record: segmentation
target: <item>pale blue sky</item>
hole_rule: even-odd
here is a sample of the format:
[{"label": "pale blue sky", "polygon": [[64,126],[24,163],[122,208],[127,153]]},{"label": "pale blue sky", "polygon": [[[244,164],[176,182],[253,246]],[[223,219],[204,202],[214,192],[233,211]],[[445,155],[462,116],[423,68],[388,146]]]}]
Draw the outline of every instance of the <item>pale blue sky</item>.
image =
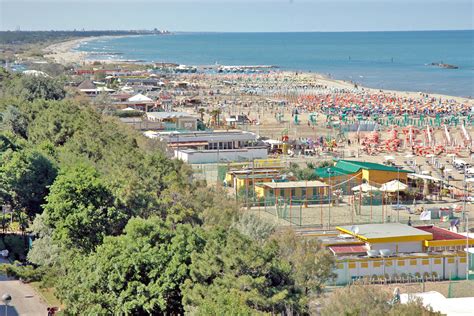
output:
[{"label": "pale blue sky", "polygon": [[474,17],[473,0],[282,0],[118,0],[0,0],[0,30],[13,30],[18,28],[22,30],[105,29],[147,29],[156,28],[174,31],[275,32],[308,31],[369,31],[392,30],[436,30],[473,29]]}]

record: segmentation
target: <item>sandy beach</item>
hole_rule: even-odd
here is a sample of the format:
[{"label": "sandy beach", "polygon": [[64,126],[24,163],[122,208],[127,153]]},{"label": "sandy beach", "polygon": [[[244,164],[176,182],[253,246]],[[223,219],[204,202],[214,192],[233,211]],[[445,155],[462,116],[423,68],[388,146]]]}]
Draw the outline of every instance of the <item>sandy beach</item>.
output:
[{"label": "sandy beach", "polygon": [[101,39],[101,40],[115,38],[120,38],[132,36],[137,36],[135,35],[121,35],[117,36],[106,36],[88,37],[70,40],[65,41],[53,44],[49,46],[44,49],[45,54],[44,57],[58,63],[66,65],[69,64],[90,64],[94,62],[98,61],[102,63],[116,63],[118,60],[88,59],[88,54],[89,53],[75,50],[83,43],[84,43]]},{"label": "sandy beach", "polygon": [[[118,59],[108,59],[90,58],[87,53],[75,50],[83,43],[101,39],[119,38],[131,36],[136,36],[134,35],[122,36],[108,36],[90,37],[75,39],[53,44],[44,49],[45,53],[46,53],[44,57],[55,62],[63,64],[80,64],[84,65],[91,64],[95,62],[99,62],[105,64],[112,64],[125,61]],[[339,89],[354,89],[354,83],[342,80],[334,79],[322,74],[305,72],[303,74],[310,77],[318,82],[318,84],[325,85],[332,88]],[[419,92],[407,91],[402,91],[383,89],[370,88],[358,85],[361,89],[371,93],[389,93],[396,96],[412,98],[418,98],[423,94]],[[466,102],[474,105],[474,100],[462,97],[432,93],[428,93],[429,96],[444,100],[454,100],[458,102]],[[295,73],[288,71],[284,71],[290,76],[295,76]]]}]

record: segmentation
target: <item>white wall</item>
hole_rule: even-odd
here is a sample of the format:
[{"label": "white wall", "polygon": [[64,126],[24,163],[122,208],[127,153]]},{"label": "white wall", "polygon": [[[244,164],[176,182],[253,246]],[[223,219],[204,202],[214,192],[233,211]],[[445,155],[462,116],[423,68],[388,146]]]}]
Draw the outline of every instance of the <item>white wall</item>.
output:
[{"label": "white wall", "polygon": [[186,151],[175,150],[175,157],[181,159],[186,162],[191,164],[208,163],[215,163],[219,161],[224,162],[231,161],[229,162],[238,161],[246,161],[256,159],[266,159],[268,156],[266,148],[244,148],[246,149],[224,150],[220,150]]},{"label": "white wall", "polygon": [[353,276],[358,277],[371,276],[375,275],[380,276],[386,274],[392,276],[395,274],[401,275],[402,273],[415,275],[418,272],[422,277],[425,272],[431,274],[435,271],[439,278],[444,279],[465,278],[466,272],[466,263],[461,262],[466,258],[453,256],[439,256],[427,257],[429,256],[405,257],[393,257],[384,259],[378,258],[370,258],[342,261],[336,262],[336,275],[337,273],[336,283],[342,285],[351,282]]},{"label": "white wall", "polygon": [[398,252],[402,253],[419,252],[423,252],[422,242],[420,241],[416,241],[418,242],[408,242],[386,243],[373,243],[369,244],[370,249],[373,250],[389,249],[394,253]]}]

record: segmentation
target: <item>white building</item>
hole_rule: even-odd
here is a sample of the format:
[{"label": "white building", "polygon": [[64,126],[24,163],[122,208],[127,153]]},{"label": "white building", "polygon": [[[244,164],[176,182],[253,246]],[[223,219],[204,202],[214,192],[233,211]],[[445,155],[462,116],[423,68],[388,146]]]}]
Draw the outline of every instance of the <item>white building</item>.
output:
[{"label": "white building", "polygon": [[210,163],[221,162],[250,161],[256,159],[265,159],[268,155],[266,146],[258,141],[256,134],[250,132],[240,131],[211,131],[198,132],[145,132],[145,135],[151,138],[156,138],[166,143],[168,147],[174,151],[174,156],[188,163]]},{"label": "white building", "polygon": [[465,279],[467,270],[467,258],[465,248],[466,243],[473,245],[474,241],[456,233],[431,225],[413,227],[398,223],[385,223],[335,227],[340,233],[328,236],[319,237],[323,245],[335,255],[336,263],[337,284],[347,284],[357,279],[366,278],[380,282],[412,282],[426,280]]}]

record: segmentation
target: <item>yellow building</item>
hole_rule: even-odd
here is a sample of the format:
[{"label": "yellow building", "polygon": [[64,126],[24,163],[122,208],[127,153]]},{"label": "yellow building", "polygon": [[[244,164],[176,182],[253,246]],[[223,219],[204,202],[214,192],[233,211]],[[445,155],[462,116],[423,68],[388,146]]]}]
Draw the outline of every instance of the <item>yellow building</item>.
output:
[{"label": "yellow building", "polygon": [[328,196],[328,185],[320,181],[289,181],[287,182],[277,182],[263,183],[256,186],[255,191],[257,197],[266,199],[271,198],[279,198],[287,200],[313,200],[320,199]]},{"label": "yellow building", "polygon": [[235,170],[226,172],[225,181],[228,187],[234,187],[237,191],[248,186],[252,188],[254,183],[266,182],[270,182],[274,179],[279,176],[280,173],[279,170],[273,169],[247,169],[243,170]]},{"label": "yellow building", "polygon": [[386,223],[384,224],[371,224],[336,227],[340,234],[339,236],[330,235],[317,237],[326,248],[333,253],[336,258],[336,283],[341,285],[349,283],[357,279],[367,279],[371,282],[417,282],[450,279],[462,279],[466,277],[467,258],[465,248],[467,243],[474,245],[474,238],[466,241],[466,237],[448,230],[431,225],[419,226],[414,227],[398,223]]},{"label": "yellow building", "polygon": [[319,168],[315,170],[316,175],[323,181],[328,184],[330,180],[332,185],[351,179],[355,184],[363,180],[368,182],[372,185],[381,185],[393,180],[398,180],[406,184],[407,184],[407,175],[412,172],[394,167],[376,163],[358,161],[344,160],[339,160],[334,167],[324,168]]}]

